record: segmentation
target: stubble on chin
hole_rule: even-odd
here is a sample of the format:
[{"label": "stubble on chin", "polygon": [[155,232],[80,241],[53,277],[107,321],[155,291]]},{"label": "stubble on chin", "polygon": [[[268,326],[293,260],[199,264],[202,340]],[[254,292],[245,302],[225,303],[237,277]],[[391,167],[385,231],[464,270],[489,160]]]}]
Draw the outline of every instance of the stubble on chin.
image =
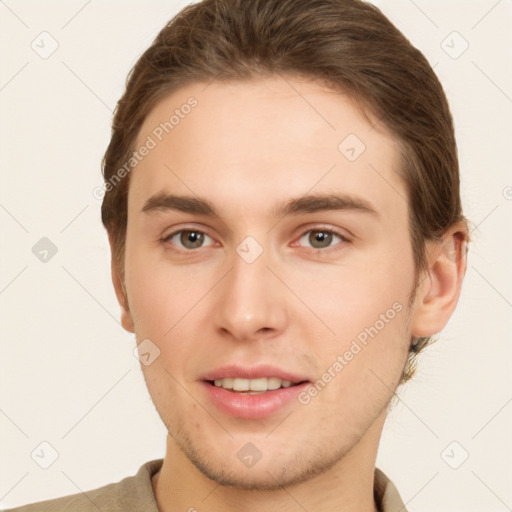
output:
[{"label": "stubble on chin", "polygon": [[192,439],[184,421],[180,418],[172,429],[167,425],[170,435],[183,454],[195,467],[202,475],[219,485],[240,490],[263,491],[277,491],[303,483],[329,470],[339,462],[350,451],[351,447],[346,445],[335,447],[324,446],[315,450],[311,450],[311,444],[306,447],[312,451],[306,452],[299,447],[284,461],[273,460],[273,469],[265,469],[261,467],[245,468],[234,452],[231,456],[232,460],[228,458],[214,459],[206,446],[202,447],[198,446],[199,442]]}]

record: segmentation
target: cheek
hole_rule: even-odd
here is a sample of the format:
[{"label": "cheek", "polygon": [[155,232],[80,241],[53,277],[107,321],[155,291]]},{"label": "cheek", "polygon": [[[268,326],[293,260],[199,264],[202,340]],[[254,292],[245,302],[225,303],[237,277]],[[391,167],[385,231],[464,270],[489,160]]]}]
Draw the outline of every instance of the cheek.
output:
[{"label": "cheek", "polygon": [[390,277],[377,288],[373,272],[364,278],[352,275],[346,279],[342,291],[332,284],[323,301],[324,309],[317,309],[319,315],[336,334],[327,336],[313,348],[319,361],[317,378],[310,396],[303,396],[304,403],[309,403],[319,417],[324,417],[325,423],[331,425],[332,429],[351,429],[354,435],[364,429],[387,404],[398,384],[408,352],[408,305],[402,296],[407,288],[403,285],[397,286]]},{"label": "cheek", "polygon": [[[394,323],[401,324],[400,315],[395,315],[397,309],[406,310],[414,282],[414,269],[412,257],[403,252],[382,250],[350,262],[345,265],[320,267],[311,278],[311,271],[291,273],[287,277],[297,295],[304,300],[313,313],[329,327],[331,332],[330,337],[339,344],[340,340],[349,340],[367,327],[380,320],[380,316],[389,312],[386,318],[396,316],[399,321]],[[305,322],[310,315],[303,318]]]},{"label": "cheek", "polygon": [[[157,390],[162,388],[162,383],[167,382],[171,388],[178,390],[180,386],[170,377],[173,376],[181,382],[191,360],[197,355],[192,340],[204,340],[204,325],[197,321],[198,316],[204,315],[204,307],[207,302],[204,298],[205,291],[212,288],[216,274],[206,268],[199,275],[198,270],[186,265],[182,266],[174,266],[162,257],[154,258],[155,251],[145,251],[134,247],[129,254],[129,263],[126,267],[126,281],[131,313],[138,344],[148,338],[159,349],[159,356],[151,365],[143,368],[148,386]],[[198,282],[205,283],[199,286]]]},{"label": "cheek", "polygon": [[173,267],[163,258],[154,256],[160,254],[160,250],[147,250],[135,247],[127,247],[126,272],[126,284],[131,314],[134,322],[137,333],[145,337],[154,337],[162,340],[172,328],[187,311],[187,305],[193,301],[195,297],[194,277],[186,267]]},{"label": "cheek", "polygon": [[[381,401],[388,395],[388,388],[395,388],[406,360],[410,337],[408,321],[409,308],[408,301],[414,282],[414,266],[412,254],[408,249],[407,241],[403,240],[401,245],[396,242],[395,247],[404,247],[408,250],[393,250],[393,244],[367,255],[364,261],[342,267],[326,269],[315,274],[315,280],[309,279],[300,289],[300,296],[307,298],[307,304],[332,332],[325,330],[320,323],[318,329],[325,333],[323,341],[314,348],[320,364],[321,380],[335,382],[327,393],[323,393],[325,400],[332,401],[332,407],[339,407],[340,399],[352,407],[358,407],[357,402],[363,394]],[[308,332],[308,319],[304,319],[303,331]]]}]

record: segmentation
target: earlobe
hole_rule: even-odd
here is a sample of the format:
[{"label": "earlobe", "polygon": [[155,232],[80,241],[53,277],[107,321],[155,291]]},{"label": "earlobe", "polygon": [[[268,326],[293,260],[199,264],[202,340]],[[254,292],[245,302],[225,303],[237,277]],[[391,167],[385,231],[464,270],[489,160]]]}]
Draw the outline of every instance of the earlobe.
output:
[{"label": "earlobe", "polygon": [[467,266],[467,243],[468,235],[465,223],[457,223],[443,235],[441,241],[428,243],[429,270],[418,287],[412,325],[412,337],[427,337],[438,333],[445,327],[454,311],[458,301],[463,280]]},{"label": "earlobe", "polygon": [[116,261],[113,243],[109,236],[109,241],[111,249],[111,276],[117,299],[121,309],[121,324],[125,330],[131,333],[135,332],[133,321],[127,299],[126,291],[123,285],[119,270]]}]

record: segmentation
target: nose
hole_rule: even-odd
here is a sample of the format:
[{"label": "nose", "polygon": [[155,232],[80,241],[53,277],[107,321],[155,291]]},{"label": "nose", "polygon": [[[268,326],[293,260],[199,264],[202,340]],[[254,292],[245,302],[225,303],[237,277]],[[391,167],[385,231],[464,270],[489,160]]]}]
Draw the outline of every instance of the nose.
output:
[{"label": "nose", "polygon": [[270,262],[265,251],[254,261],[248,262],[236,252],[233,256],[231,269],[219,285],[217,292],[217,303],[215,309],[215,327],[224,336],[240,341],[248,341],[260,339],[270,339],[285,331],[289,317],[288,304],[286,293],[286,289],[276,276],[275,271],[271,271],[268,266]]}]

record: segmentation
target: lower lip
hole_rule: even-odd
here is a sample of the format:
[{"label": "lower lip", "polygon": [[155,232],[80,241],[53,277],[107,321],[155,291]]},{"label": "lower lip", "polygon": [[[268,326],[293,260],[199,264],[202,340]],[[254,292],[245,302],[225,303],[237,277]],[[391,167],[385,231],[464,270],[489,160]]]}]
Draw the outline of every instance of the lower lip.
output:
[{"label": "lower lip", "polygon": [[249,419],[257,419],[266,417],[283,408],[297,398],[297,395],[307,387],[310,383],[306,382],[285,388],[280,388],[276,390],[271,390],[264,393],[251,395],[244,393],[233,392],[206,382],[202,382],[213,404],[222,412],[231,416]]}]

